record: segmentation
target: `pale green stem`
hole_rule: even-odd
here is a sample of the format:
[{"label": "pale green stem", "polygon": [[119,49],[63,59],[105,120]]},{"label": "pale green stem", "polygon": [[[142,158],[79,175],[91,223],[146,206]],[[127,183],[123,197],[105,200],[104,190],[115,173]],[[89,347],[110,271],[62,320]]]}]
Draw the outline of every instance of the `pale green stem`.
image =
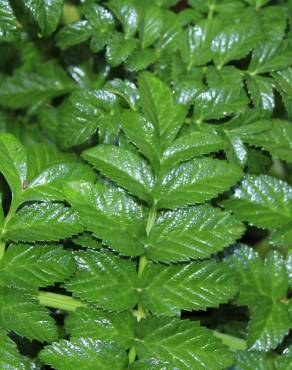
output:
[{"label": "pale green stem", "polygon": [[155,201],[153,206],[150,210],[147,221],[146,228],[146,232],[147,236],[148,236],[151,230],[155,223],[157,214],[157,201]]},{"label": "pale green stem", "polygon": [[[17,198],[12,198],[12,201],[8,213],[5,218],[1,232],[0,238],[2,238],[5,232],[6,227],[9,221],[15,214],[18,207],[18,201],[15,199]],[[0,241],[0,260],[4,257],[6,246],[6,242],[4,241]]]},{"label": "pale green stem", "polygon": [[129,364],[130,366],[133,362],[134,364],[134,362],[136,358],[136,350],[134,346],[132,347],[131,348],[128,355],[129,360]]},{"label": "pale green stem", "polygon": [[214,335],[220,339],[226,345],[232,350],[236,351],[237,350],[243,350],[247,349],[247,345],[245,340],[222,333],[215,331],[213,331]]},{"label": "pale green stem", "polygon": [[147,258],[144,254],[144,256],[141,256],[139,260],[138,273],[138,277],[140,278],[147,264]]},{"label": "pale green stem", "polygon": [[273,157],[273,164],[269,172],[274,176],[279,177],[282,179],[285,179],[286,177],[286,171],[284,166],[282,162],[277,158]]},{"label": "pale green stem", "polygon": [[0,242],[0,260],[2,259],[5,253],[5,249],[6,245],[5,242]]},{"label": "pale green stem", "polygon": [[19,205],[19,202],[17,198],[13,197],[11,203],[10,208],[5,218],[4,224],[3,227],[3,234],[7,225],[10,220],[15,214]]},{"label": "pale green stem", "polygon": [[77,308],[82,307],[86,307],[86,304],[72,297],[60,294],[48,292],[40,291],[38,295],[39,301],[41,305],[57,309],[60,309],[68,311],[75,311]]},{"label": "pale green stem", "polygon": [[214,11],[215,8],[213,4],[209,7],[209,9],[208,16],[207,16],[210,21],[213,17]]}]

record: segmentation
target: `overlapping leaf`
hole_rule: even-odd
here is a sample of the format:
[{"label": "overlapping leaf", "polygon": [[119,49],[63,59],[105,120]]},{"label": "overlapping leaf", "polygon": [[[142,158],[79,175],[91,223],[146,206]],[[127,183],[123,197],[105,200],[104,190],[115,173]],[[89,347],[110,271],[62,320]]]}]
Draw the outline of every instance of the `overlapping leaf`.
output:
[{"label": "overlapping leaf", "polygon": [[273,89],[273,81],[270,77],[256,76],[252,76],[247,79],[247,86],[252,100],[255,107],[263,109],[269,111],[273,111],[275,105],[275,101]]},{"label": "overlapping leaf", "polygon": [[110,310],[122,311],[128,308],[133,308],[137,301],[138,292],[135,286],[137,275],[135,266],[131,261],[122,259],[106,251],[97,252],[93,251],[87,251],[76,253],[77,271],[75,276],[66,284],[66,288],[75,296],[88,301],[99,307]]},{"label": "overlapping leaf", "polygon": [[143,235],[145,230],[142,209],[127,193],[115,187],[108,184],[95,184],[84,182],[69,183],[66,188],[67,199],[77,212],[83,225],[97,237],[103,240],[104,243],[124,254],[135,256],[142,254],[144,249],[140,239]]},{"label": "overlapping leaf", "polygon": [[49,0],[24,0],[25,4],[31,11],[34,18],[38,24],[43,34],[47,35],[53,32],[56,28],[61,16],[63,8],[63,0],[56,0],[52,2]]},{"label": "overlapping leaf", "polygon": [[150,192],[154,184],[154,177],[151,169],[147,162],[137,154],[130,150],[119,147],[107,145],[99,145],[85,151],[82,156],[98,170],[103,174],[115,181],[118,185],[123,187],[133,194],[145,201],[151,202]]},{"label": "overlapping leaf", "polygon": [[144,307],[152,312],[159,314],[174,315],[179,315],[180,310],[190,311],[193,310],[204,310],[208,307],[216,307],[221,303],[227,302],[234,294],[236,290],[236,286],[235,282],[223,264],[218,264],[208,261],[206,262],[195,262],[184,265],[173,265],[168,267],[153,264],[148,267],[143,276],[142,284],[144,287],[140,301]]},{"label": "overlapping leaf", "polygon": [[158,140],[155,129],[154,124],[150,122],[142,115],[135,112],[129,111],[124,111],[120,118],[120,122],[124,131],[131,141],[136,145],[139,150],[150,162],[154,168],[159,168],[159,151],[157,150],[158,146]]},{"label": "overlapping leaf", "polygon": [[18,289],[0,287],[0,327],[6,330],[11,330],[21,336],[23,336],[31,340],[36,339],[40,341],[50,342],[57,339],[58,335],[57,326],[56,328],[55,321],[49,315],[49,311],[40,305],[36,296],[28,292]]},{"label": "overlapping leaf", "polygon": [[14,195],[21,190],[26,179],[27,169],[26,158],[26,154],[24,149],[18,140],[10,134],[2,133],[0,136],[0,170],[6,179]]},{"label": "overlapping leaf", "polygon": [[212,57],[211,44],[212,40],[216,33],[220,28],[220,23],[216,19],[208,20],[210,19],[205,19],[192,26],[188,27],[186,31],[185,31],[183,43],[181,46],[181,51],[184,62],[187,64],[187,69],[190,70],[193,65],[203,65],[210,61]]},{"label": "overlapping leaf", "polygon": [[139,91],[141,100],[140,102],[143,111],[148,120],[153,124],[154,124],[159,136],[161,148],[165,149],[175,137],[183,124],[186,112],[184,107],[174,103],[173,95],[167,85],[150,73],[144,73],[139,76]]},{"label": "overlapping leaf", "polygon": [[53,61],[49,61],[44,64],[40,64],[36,66],[34,72],[17,70],[12,76],[7,76],[0,81],[0,106],[14,109],[31,107],[35,107],[48,101],[52,98],[69,93],[73,87],[71,81],[63,69]]},{"label": "overlapping leaf", "polygon": [[224,161],[208,158],[202,158],[200,159],[194,159],[188,162],[185,162],[171,169],[161,180],[161,185],[156,188],[153,193],[153,197],[158,200],[158,206],[161,208],[172,208],[183,207],[189,204],[201,203],[211,199],[233,186],[240,178],[242,174],[238,167],[231,165]]},{"label": "overlapping leaf", "polygon": [[242,220],[246,221],[257,226],[265,228],[275,228],[288,223],[292,216],[292,189],[288,184],[281,180],[265,175],[257,176],[249,175],[243,180],[241,185],[236,189],[232,198],[223,202],[224,207],[234,212],[235,216]]},{"label": "overlapping leaf", "polygon": [[20,35],[20,33],[17,26],[17,20],[15,16],[12,8],[9,1],[8,0],[4,0],[1,2],[0,13],[0,40],[2,41],[9,42],[14,41],[18,39]]},{"label": "overlapping leaf", "polygon": [[12,135],[3,133],[0,137],[1,146],[0,151],[0,156],[1,160],[0,169],[8,183],[18,204],[28,201],[41,201],[60,200],[64,200],[63,187],[65,181],[78,180],[81,175],[84,180],[94,180],[95,176],[94,172],[88,167],[77,162],[73,156],[62,154],[52,145],[44,144],[30,146],[29,148],[24,148],[22,144]]},{"label": "overlapping leaf", "polygon": [[66,327],[69,331],[72,339],[80,337],[97,339],[101,340],[114,341],[126,349],[130,348],[134,337],[136,323],[136,319],[131,311],[126,311],[119,313],[110,312],[99,310],[92,308],[79,308],[66,319]]},{"label": "overlapping leaf", "polygon": [[252,349],[260,351],[266,351],[270,348],[275,348],[280,343],[291,328],[291,318],[287,310],[287,304],[280,302],[274,302],[270,300],[261,299],[259,306],[254,312],[250,320],[248,328],[249,332],[248,344]]},{"label": "overlapping leaf", "polygon": [[162,212],[159,216],[147,239],[147,254],[152,259],[167,262],[171,261],[186,260],[192,258],[203,258],[215,253],[236,241],[241,235],[244,229],[243,225],[235,220],[230,214],[222,212],[208,205],[200,206],[166,212]]},{"label": "overlapping leaf", "polygon": [[269,151],[273,155],[289,163],[292,162],[292,124],[287,121],[275,119],[276,120],[266,121],[266,125],[271,127],[268,130],[260,132],[255,135],[247,133],[244,137],[244,141],[250,144],[261,147],[265,150]]},{"label": "overlapping leaf", "polygon": [[112,342],[96,340],[88,338],[79,338],[69,342],[69,341],[64,340],[54,343],[50,346],[47,346],[40,354],[41,358],[45,363],[61,370],[75,370],[77,365],[79,368],[85,367],[89,370],[93,370],[97,368],[101,370],[108,370],[110,367],[118,370],[122,370],[127,367],[128,361],[127,353],[119,346]]},{"label": "overlapping leaf", "polygon": [[7,223],[4,230],[2,232],[2,236],[8,240],[19,241],[55,241],[69,237],[82,231],[83,229],[79,221],[78,215],[69,208],[57,203],[40,203],[38,204],[28,205],[24,207],[13,216]]},{"label": "overlapping leaf", "polygon": [[285,303],[285,299],[288,289],[288,273],[285,261],[277,252],[270,252],[264,261],[250,248],[241,246],[230,260],[230,266],[234,271],[240,282],[240,293],[238,299],[238,304],[251,306],[252,314],[248,327],[248,346],[252,349],[262,351],[267,351],[272,348],[274,348],[280,343],[291,328],[291,318],[289,312],[289,306]]},{"label": "overlapping leaf", "polygon": [[179,163],[190,159],[193,157],[202,155],[207,154],[221,150],[224,148],[224,143],[220,135],[216,133],[208,132],[202,132],[198,131],[188,130],[184,134],[179,136],[166,150],[163,154],[162,159],[162,168],[170,168]]},{"label": "overlapping leaf", "polygon": [[261,42],[254,50],[252,56],[251,62],[249,66],[249,72],[254,75],[254,74],[270,72],[287,67],[291,64],[291,50],[288,43],[271,41],[266,42]]},{"label": "overlapping leaf", "polygon": [[147,359],[148,365],[151,364],[150,358],[156,359],[153,361],[165,365],[167,369],[171,369],[178,368],[182,370],[186,370],[191,368],[198,369],[208,368],[216,370],[228,367],[233,362],[232,357],[224,345],[206,329],[198,325],[198,323],[185,320],[183,321],[173,318],[151,316],[141,321],[138,330],[138,339],[136,342],[136,350],[140,359]]},{"label": "overlapping leaf", "polygon": [[75,269],[75,265],[71,253],[65,250],[61,246],[45,245],[39,245],[29,246],[22,244],[17,244],[13,245],[10,245],[0,263],[0,285],[31,289],[36,289],[40,287],[50,286],[56,282],[61,281],[70,276]]},{"label": "overlapping leaf", "polygon": [[256,23],[250,22],[246,24],[244,22],[236,24],[227,26],[224,30],[217,34],[212,41],[211,48],[215,64],[220,68],[227,63],[232,60],[240,59],[246,56],[256,45],[261,39],[261,35],[257,31],[256,27]]},{"label": "overlapping leaf", "polygon": [[73,23],[71,23],[63,27],[58,33],[56,37],[56,40],[57,46],[61,48],[61,49],[65,49],[74,45],[81,43],[85,41],[92,36],[93,32],[94,32],[91,25],[90,24],[87,20],[81,20]]},{"label": "overlapping leaf", "polygon": [[16,344],[8,337],[6,332],[4,330],[0,330],[0,366],[4,369],[12,369],[16,367],[20,370],[27,370],[30,368],[29,365],[29,361],[22,357],[18,351],[17,348]]},{"label": "overlapping leaf", "polygon": [[201,92],[196,96],[193,115],[194,119],[199,123],[205,120],[217,119],[224,118],[225,116],[233,114],[245,110],[248,100],[242,88],[235,85],[227,84],[223,84],[219,87],[212,87]]}]

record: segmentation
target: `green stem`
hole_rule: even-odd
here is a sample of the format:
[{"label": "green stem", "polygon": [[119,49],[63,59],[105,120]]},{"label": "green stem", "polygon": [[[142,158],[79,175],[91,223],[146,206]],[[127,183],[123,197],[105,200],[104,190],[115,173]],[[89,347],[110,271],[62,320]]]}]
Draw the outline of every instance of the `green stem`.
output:
[{"label": "green stem", "polygon": [[11,202],[9,210],[5,218],[4,224],[3,227],[3,235],[5,231],[5,229],[7,225],[10,220],[15,214],[19,205],[18,199],[14,197],[13,197]]},{"label": "green stem", "polygon": [[[149,212],[147,221],[146,226],[146,235],[148,236],[151,230],[155,223],[157,215],[157,201],[154,201],[154,203]],[[138,271],[138,277],[140,278],[147,264],[147,259],[146,255],[142,255],[140,258],[139,262]]]},{"label": "green stem", "polygon": [[128,356],[129,360],[129,364],[130,366],[133,362],[134,364],[134,362],[136,358],[136,350],[134,346],[130,348]]},{"label": "green stem", "polygon": [[144,254],[143,256],[141,256],[139,260],[138,273],[138,278],[140,278],[147,264],[147,258]]},{"label": "green stem", "polygon": [[0,262],[3,257],[5,253],[5,251],[6,243],[4,242],[0,242]]},{"label": "green stem", "polygon": [[75,311],[77,308],[82,307],[86,307],[86,304],[72,297],[60,294],[42,291],[40,291],[38,295],[39,301],[41,305],[57,309],[60,309],[68,311]]},{"label": "green stem", "polygon": [[[157,201],[154,201],[154,203],[149,212],[147,221],[146,226],[146,235],[148,236],[151,230],[155,223],[157,215]],[[141,277],[145,268],[147,264],[147,257],[146,255],[142,255],[139,260],[138,271],[138,278],[142,278]],[[135,315],[137,319],[139,322],[142,318],[146,317],[147,313],[143,306],[139,303],[138,306],[137,311],[135,311]],[[128,356],[129,360],[129,365],[130,365],[135,361],[136,357],[136,351],[134,346],[133,345],[130,349]]]},{"label": "green stem", "polygon": [[[15,214],[17,210],[18,206],[18,201],[17,199],[13,197],[12,200],[9,211],[8,212],[5,218],[1,232],[0,238],[2,238],[5,233],[5,230],[7,225],[9,221]],[[0,241],[0,260],[4,257],[6,245],[5,241]]]},{"label": "green stem", "polygon": [[146,232],[147,236],[148,236],[151,230],[155,223],[157,214],[157,201],[154,201],[154,203],[149,212],[149,213],[146,226]]},{"label": "green stem", "polygon": [[211,20],[213,18],[214,10],[215,8],[213,4],[209,7],[208,17],[207,15],[208,20]]},{"label": "green stem", "polygon": [[220,339],[226,345],[232,350],[236,351],[237,350],[245,350],[247,349],[247,345],[245,340],[222,333],[215,331],[213,331],[214,335]]}]

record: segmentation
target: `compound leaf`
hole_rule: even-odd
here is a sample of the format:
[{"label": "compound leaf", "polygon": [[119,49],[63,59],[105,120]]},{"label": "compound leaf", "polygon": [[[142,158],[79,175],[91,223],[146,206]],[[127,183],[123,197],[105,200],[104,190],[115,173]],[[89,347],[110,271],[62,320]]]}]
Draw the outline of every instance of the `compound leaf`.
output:
[{"label": "compound leaf", "polygon": [[234,271],[240,283],[240,293],[237,302],[242,305],[248,305],[252,310],[252,315],[248,327],[248,346],[252,349],[262,351],[267,351],[274,348],[280,343],[291,327],[291,319],[289,316],[289,306],[280,300],[286,297],[289,285],[288,278],[288,272],[286,267],[286,263],[279,253],[275,251],[268,254],[263,262],[259,255],[250,248],[241,246],[229,260],[229,268]]},{"label": "compound leaf", "polygon": [[264,262],[252,248],[241,245],[239,249],[237,249],[229,261],[230,267],[238,278],[241,285],[240,290],[240,294],[238,300],[239,304],[248,305],[254,307],[261,304],[261,298],[268,298],[276,301],[282,299],[285,295],[288,289],[288,275],[284,260],[278,252],[274,251],[269,253]]}]

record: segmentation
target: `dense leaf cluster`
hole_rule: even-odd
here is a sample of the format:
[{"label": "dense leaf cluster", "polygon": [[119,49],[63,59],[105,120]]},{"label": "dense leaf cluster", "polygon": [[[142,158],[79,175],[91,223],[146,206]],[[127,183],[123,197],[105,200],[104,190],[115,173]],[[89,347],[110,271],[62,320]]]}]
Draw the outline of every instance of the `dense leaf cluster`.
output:
[{"label": "dense leaf cluster", "polygon": [[64,370],[126,370],[217,370],[231,368],[237,370],[291,369],[292,359],[292,171],[292,2],[261,0],[111,0],[107,1],[19,0],[1,0],[0,8],[0,368],[21,370],[50,368]]}]

